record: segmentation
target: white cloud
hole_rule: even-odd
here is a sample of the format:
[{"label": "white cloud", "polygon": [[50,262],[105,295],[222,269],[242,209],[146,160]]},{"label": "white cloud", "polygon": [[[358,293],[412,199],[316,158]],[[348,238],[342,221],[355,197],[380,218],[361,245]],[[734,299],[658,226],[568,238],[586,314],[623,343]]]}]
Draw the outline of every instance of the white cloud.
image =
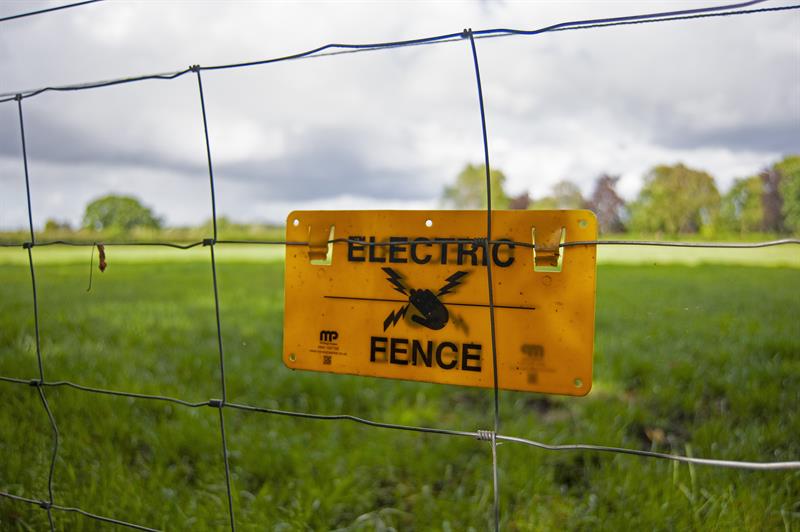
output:
[{"label": "white cloud", "polygon": [[[492,163],[508,175],[510,192],[542,194],[559,179],[574,179],[587,193],[599,172],[621,174],[621,192],[633,198],[644,174],[654,164],[680,161],[713,172],[724,189],[733,178],[757,171],[786,152],[800,150],[800,12],[790,12],[481,40],[477,42],[485,93]],[[203,73],[213,157],[217,169],[219,213],[237,219],[282,220],[289,210],[303,206],[410,208],[434,208],[442,187],[468,162],[482,163],[482,145],[472,60],[468,44],[463,42],[354,54]],[[371,42],[454,32],[466,27],[536,27],[560,21],[676,8],[671,2],[433,3],[318,3],[176,2],[150,3],[107,2],[4,24],[0,39],[0,92],[57,84],[180,69],[194,63],[206,65],[264,58],[301,51],[326,42]],[[84,201],[105,191],[135,192],[172,223],[193,223],[208,217],[207,177],[196,80],[192,73],[174,81],[152,81],[74,93],[49,93],[25,101],[37,224],[49,217],[79,219]],[[0,105],[0,225],[23,226],[27,215],[5,198],[18,192],[18,133],[13,103]],[[3,4],[0,13],[19,11],[15,4]],[[700,1],[681,4],[681,8],[705,5]]]}]

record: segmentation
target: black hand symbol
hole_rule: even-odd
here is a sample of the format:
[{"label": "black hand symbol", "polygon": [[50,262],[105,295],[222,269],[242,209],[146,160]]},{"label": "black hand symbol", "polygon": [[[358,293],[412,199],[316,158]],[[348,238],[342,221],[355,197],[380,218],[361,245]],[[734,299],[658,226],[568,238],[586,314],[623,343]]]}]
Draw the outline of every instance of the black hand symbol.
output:
[{"label": "black hand symbol", "polygon": [[449,318],[449,314],[446,308],[436,296],[433,292],[427,289],[421,290],[411,290],[410,302],[416,309],[420,315],[415,314],[411,317],[413,321],[429,329],[438,330],[443,328],[447,323]]}]

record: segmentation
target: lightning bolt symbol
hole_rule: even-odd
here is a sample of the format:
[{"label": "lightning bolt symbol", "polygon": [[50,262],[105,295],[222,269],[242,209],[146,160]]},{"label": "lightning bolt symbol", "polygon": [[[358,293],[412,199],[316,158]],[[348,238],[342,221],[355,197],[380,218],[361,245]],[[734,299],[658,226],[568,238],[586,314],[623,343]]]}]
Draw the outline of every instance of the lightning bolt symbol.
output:
[{"label": "lightning bolt symbol", "polygon": [[393,284],[395,290],[405,295],[408,295],[406,287],[402,284],[402,276],[391,268],[387,267],[383,267],[382,269],[389,277],[386,278],[389,282]]},{"label": "lightning bolt symbol", "polygon": [[392,310],[386,319],[385,318],[384,325],[384,331],[386,331],[390,325],[394,326],[398,321],[404,317],[408,308],[408,305],[404,305],[396,312]]},{"label": "lightning bolt symbol", "polygon": [[450,293],[450,291],[460,284],[461,284],[461,279],[469,273],[465,271],[458,271],[446,279],[447,284],[439,290],[437,296],[441,296]]}]

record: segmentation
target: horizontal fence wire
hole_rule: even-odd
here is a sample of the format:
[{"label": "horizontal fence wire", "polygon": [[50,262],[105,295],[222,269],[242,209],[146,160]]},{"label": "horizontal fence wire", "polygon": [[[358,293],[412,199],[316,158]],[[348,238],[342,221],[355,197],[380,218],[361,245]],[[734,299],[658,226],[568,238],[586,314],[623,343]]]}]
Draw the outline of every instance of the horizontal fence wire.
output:
[{"label": "horizontal fence wire", "polygon": [[[785,11],[800,9],[800,4],[752,9],[740,9],[753,5],[762,3],[767,0],[756,0],[748,2],[687,10],[619,17],[593,19],[566,22],[531,30],[506,29],[500,28],[473,31],[473,35],[478,39],[499,37],[539,35],[545,33],[652,23],[658,23],[717,17],[723,17]],[[360,44],[329,43],[309,50],[289,55],[267,59],[209,66],[198,66],[199,70],[219,70],[257,66],[287,61],[348,53],[354,53],[460,41],[467,37],[464,32],[391,42]],[[193,66],[176,71],[117,78],[109,80],[87,82],[0,93],[0,103],[12,101],[21,98],[29,98],[47,92],[61,92],[78,91],[150,80],[170,80],[178,78],[193,71]],[[335,52],[326,52],[326,50],[341,49]]]},{"label": "horizontal fence wire", "polygon": [[[785,238],[769,241],[747,242],[707,242],[644,240],[586,240],[561,242],[558,247],[593,246],[599,245],[675,247],[725,249],[752,249],[788,245],[800,245],[800,238]],[[507,239],[499,240],[487,240],[481,236],[473,238],[421,238],[406,240],[376,241],[375,242],[349,238],[335,238],[322,242],[329,244],[355,244],[368,247],[387,247],[405,245],[470,244],[482,245],[485,241],[491,245],[510,245],[531,248],[538,248],[534,243]],[[167,247],[183,250],[187,250],[206,245],[213,239],[206,239],[202,241],[185,243],[162,241],[118,242],[101,240],[93,241],[77,241],[55,240],[32,243],[28,242],[0,242],[0,247],[19,247],[23,248],[60,245],[78,247],[93,247],[99,244],[106,246],[144,246]],[[311,242],[306,241],[215,239],[215,244],[234,245],[310,246]]]},{"label": "horizontal fence wire", "polygon": [[136,530],[152,532],[157,532],[157,529],[104,516],[85,511],[79,508],[62,506],[57,504],[52,504],[47,501],[40,500],[23,497],[12,494],[6,492],[0,491],[0,498],[6,498],[15,501],[36,505],[44,509],[66,512],[76,513],[101,522],[117,525]]},{"label": "horizontal fence wire", "polygon": [[[0,382],[29,386],[58,387],[70,388],[84,392],[103,395],[170,403],[192,408],[210,407],[215,408],[228,408],[241,411],[315,420],[332,421],[348,421],[377,428],[432,434],[473,438],[483,441],[488,441],[494,431],[487,430],[463,431],[444,428],[418,426],[387,423],[347,414],[322,414],[307,412],[302,412],[231,402],[227,402],[223,405],[219,399],[212,398],[207,401],[193,402],[167,396],[112,390],[83,385],[69,381],[41,382],[0,376]],[[638,449],[588,444],[549,444],[509,435],[495,434],[497,441],[527,445],[550,451],[576,451],[609,452],[670,460],[686,463],[742,469],[761,470],[773,470],[800,469],[800,461],[757,461],[723,460],[655,452]]]},{"label": "horizontal fence wire", "polygon": [[[0,376],[0,383],[33,387],[41,401],[51,427],[53,443],[47,482],[48,500],[34,499],[0,491],[0,497],[46,509],[51,530],[55,530],[52,511],[75,513],[97,521],[138,530],[156,530],[149,527],[89,512],[80,508],[59,505],[54,501],[53,482],[59,447],[59,432],[44,389],[63,387],[86,393],[126,398],[133,400],[158,401],[190,408],[212,407],[219,410],[221,445],[226,482],[227,501],[231,530],[236,528],[223,413],[225,409],[322,421],[347,421],[375,428],[471,438],[491,443],[494,489],[494,524],[499,529],[500,515],[496,449],[499,443],[521,444],[549,451],[605,452],[660,459],[692,464],[753,470],[773,470],[800,469],[800,461],[761,462],[704,458],[627,448],[589,444],[548,444],[520,437],[500,434],[498,388],[496,373],[494,379],[494,430],[468,431],[387,423],[346,414],[322,414],[284,410],[231,402],[226,399],[225,363],[214,247],[219,244],[309,246],[310,242],[278,240],[227,240],[218,238],[214,178],[206,110],[203,94],[201,72],[254,66],[306,58],[469,40],[475,69],[482,123],[484,155],[487,177],[487,232],[486,237],[394,240],[383,242],[370,242],[352,238],[329,239],[327,243],[372,246],[471,244],[475,246],[502,245],[549,250],[533,243],[492,238],[491,183],[489,179],[489,152],[475,39],[520,35],[536,35],[551,32],[782,11],[800,8],[800,4],[768,8],[742,9],[765,1],[754,0],[735,4],[630,16],[583,20],[561,23],[533,30],[495,29],[461,32],[409,40],[367,44],[329,44],[301,53],[270,59],[204,67],[197,65],[175,72],[121,78],[107,81],[48,87],[0,95],[0,102],[17,101],[18,107],[27,201],[30,242],[0,242],[0,247],[21,247],[27,250],[32,285],[38,379],[23,379]],[[34,231],[22,105],[22,100],[50,91],[75,91],[149,80],[172,80],[192,72],[197,77],[208,164],[213,231],[213,237],[194,242],[138,241],[120,242],[59,240],[37,241]],[[209,246],[218,344],[221,398],[198,402],[160,395],[99,388],[64,380],[46,380],[42,360],[35,272],[32,250],[36,247],[53,245],[76,246],[159,246],[185,250]],[[607,245],[657,246],[703,248],[730,248],[741,249],[800,244],[800,239],[786,238],[777,240],[758,242],[685,242],[630,240],[588,240],[559,243],[559,247]],[[91,3],[93,0],[7,17],[0,22]],[[489,278],[489,308],[496,308],[491,297],[493,282]]]},{"label": "horizontal fence wire", "polygon": [[103,1],[104,0],[83,0],[75,3],[60,5],[42,9],[28,12],[20,13],[0,18],[0,22],[5,22],[38,15],[82,6]]}]

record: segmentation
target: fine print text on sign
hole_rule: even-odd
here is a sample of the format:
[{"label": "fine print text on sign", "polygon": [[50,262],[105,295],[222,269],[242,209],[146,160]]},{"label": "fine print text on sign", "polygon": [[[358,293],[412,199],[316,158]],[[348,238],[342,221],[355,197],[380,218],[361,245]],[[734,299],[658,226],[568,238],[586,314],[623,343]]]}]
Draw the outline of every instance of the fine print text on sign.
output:
[{"label": "fine print text on sign", "polygon": [[284,345],[283,359],[288,368],[493,388],[493,372],[487,270],[491,264],[494,297],[499,387],[503,389],[584,396],[591,389],[597,247],[591,244],[561,247],[562,242],[595,241],[597,234],[595,214],[584,210],[554,211],[493,211],[492,216],[492,241],[486,245],[486,211],[295,211],[287,218],[287,241],[309,243],[286,246]]}]

